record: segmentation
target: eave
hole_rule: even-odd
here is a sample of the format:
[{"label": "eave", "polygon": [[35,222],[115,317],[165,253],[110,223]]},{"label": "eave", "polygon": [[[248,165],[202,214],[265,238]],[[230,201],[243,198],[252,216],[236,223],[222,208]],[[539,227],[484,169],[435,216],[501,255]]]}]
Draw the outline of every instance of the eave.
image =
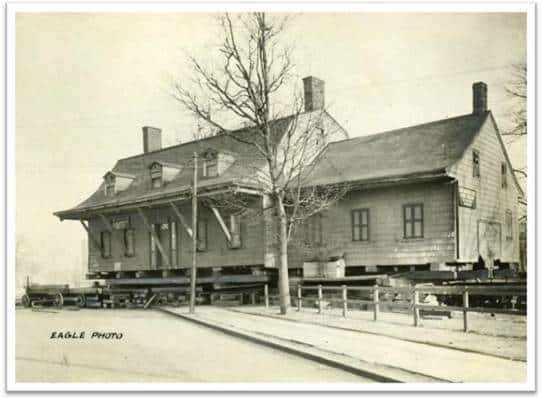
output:
[{"label": "eave", "polygon": [[[114,213],[144,207],[156,207],[167,204],[171,202],[180,202],[190,200],[192,193],[192,187],[188,186],[170,192],[158,192],[154,195],[147,195],[138,198],[112,202],[92,206],[70,209],[52,213],[61,220],[76,220],[87,219],[97,214]],[[230,194],[241,193],[258,196],[262,196],[262,191],[253,186],[230,183],[224,183],[215,185],[203,187],[198,189],[198,197],[205,197],[224,194],[226,193]]]}]

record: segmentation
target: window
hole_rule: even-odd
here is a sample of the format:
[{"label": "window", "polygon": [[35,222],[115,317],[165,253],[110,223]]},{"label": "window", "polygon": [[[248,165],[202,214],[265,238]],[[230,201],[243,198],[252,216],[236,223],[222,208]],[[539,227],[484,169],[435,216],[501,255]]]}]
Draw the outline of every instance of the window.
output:
[{"label": "window", "polygon": [[152,187],[153,189],[160,188],[161,186],[161,177],[154,177],[151,179],[152,183]]},{"label": "window", "polygon": [[508,209],[505,214],[506,235],[506,240],[512,240],[513,238],[513,221],[512,212]]},{"label": "window", "polygon": [[[154,237],[153,233],[149,233],[150,237],[150,245],[151,251],[150,249],[151,259],[151,268],[156,268],[158,264],[159,259],[157,246]],[[155,226],[154,224],[150,227],[153,228],[156,233],[157,231],[156,224]]]},{"label": "window", "polygon": [[507,165],[504,161],[502,164],[501,162],[501,187],[503,188],[507,188],[508,185],[507,180]]},{"label": "window", "polygon": [[108,196],[113,196],[115,193],[115,176],[111,174],[110,174],[106,176],[105,181],[105,195]]},{"label": "window", "polygon": [[232,215],[234,214],[230,215],[230,229],[231,237],[230,248],[240,248],[241,246],[241,219],[240,215]]},{"label": "window", "polygon": [[132,229],[124,229],[124,253],[126,257],[129,257],[134,256],[134,230]]},{"label": "window", "polygon": [[307,219],[305,222],[305,241],[307,244],[322,245],[322,214],[315,214]]},{"label": "window", "polygon": [[170,224],[170,261],[171,265],[177,265],[177,226],[176,222],[172,221]]},{"label": "window", "polygon": [[208,249],[207,233],[208,231],[207,220],[203,219],[199,219],[197,225],[197,250],[200,251],[204,251]]},{"label": "window", "polygon": [[325,131],[323,127],[321,126],[319,126],[315,128],[315,143],[317,146],[326,144],[326,140]]},{"label": "window", "polygon": [[218,167],[217,162],[218,161],[215,160],[211,161],[205,161],[204,168],[204,177],[214,177],[218,176]]},{"label": "window", "polygon": [[[158,245],[154,238],[154,235],[151,233],[149,233],[150,237],[150,241],[151,267],[154,268],[158,268],[162,266],[162,256],[158,248]],[[162,245],[163,242],[162,231],[168,229],[168,223],[164,224],[154,224],[151,226],[157,238]]]},{"label": "window", "polygon": [[108,231],[102,231],[100,235],[101,246],[102,256],[104,258],[110,258],[111,256],[111,233]]},{"label": "window", "polygon": [[154,163],[151,167],[151,172],[150,170],[151,178],[151,185],[153,189],[161,188],[162,184],[162,166],[158,163]]},{"label": "window", "polygon": [[404,233],[404,238],[423,238],[424,231],[424,225],[423,204],[409,204],[403,206]]},{"label": "window", "polygon": [[352,241],[369,241],[369,209],[354,209],[351,213],[352,237]]},{"label": "window", "polygon": [[480,154],[478,150],[473,150],[473,177],[480,177]]}]

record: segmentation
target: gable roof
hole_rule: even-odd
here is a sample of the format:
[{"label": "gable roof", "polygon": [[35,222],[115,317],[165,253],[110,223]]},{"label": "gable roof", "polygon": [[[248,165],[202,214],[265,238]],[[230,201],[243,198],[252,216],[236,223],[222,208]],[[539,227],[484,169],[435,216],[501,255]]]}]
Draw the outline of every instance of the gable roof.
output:
[{"label": "gable roof", "polygon": [[369,182],[418,175],[443,175],[448,167],[452,165],[460,159],[466,149],[473,140],[490,113],[486,112],[480,115],[468,114],[381,133],[330,143],[318,159],[318,161],[307,180],[309,185],[319,185],[343,182]]},{"label": "gable roof", "polygon": [[504,143],[499,129],[495,119],[492,113],[490,111],[490,119],[497,135],[498,140],[506,160],[508,168],[511,172],[512,178],[514,182],[520,196],[522,200],[525,198],[525,194],[518,180],[507,151]]}]

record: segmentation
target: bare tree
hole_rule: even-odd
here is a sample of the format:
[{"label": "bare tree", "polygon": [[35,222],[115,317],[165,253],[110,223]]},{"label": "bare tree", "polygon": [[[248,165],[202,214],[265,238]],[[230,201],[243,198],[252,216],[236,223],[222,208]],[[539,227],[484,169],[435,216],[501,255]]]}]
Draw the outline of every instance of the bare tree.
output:
[{"label": "bare tree", "polygon": [[512,111],[513,127],[502,134],[504,135],[519,136],[523,136],[527,134],[527,111],[526,107],[527,93],[527,66],[524,62],[519,64],[513,65],[512,70],[512,79],[505,87],[506,93],[512,98],[516,100],[513,106]]},{"label": "bare tree", "polygon": [[[518,139],[527,135],[527,67],[526,63],[520,63],[512,66],[511,72],[512,76],[510,82],[504,87],[507,93],[514,101],[511,110],[512,127],[502,133],[503,136],[507,136],[514,140]],[[525,178],[528,176],[525,168],[514,169],[513,172]]]},{"label": "bare tree", "polygon": [[[253,13],[233,16],[226,14],[219,19],[224,39],[218,49],[219,66],[207,67],[194,58],[189,58],[193,71],[192,81],[188,85],[183,82],[175,84],[173,96],[191,113],[211,127],[215,134],[225,134],[241,144],[250,146],[254,155],[249,159],[240,159],[251,173],[252,179],[264,193],[264,218],[270,220],[276,234],[279,258],[279,288],[281,313],[286,315],[290,302],[288,271],[288,247],[297,225],[313,215],[326,209],[347,191],[344,185],[317,187],[310,184],[311,173],[316,163],[316,158],[333,132],[321,128],[323,111],[303,113],[303,102],[300,95],[292,94],[293,102],[285,107],[279,100],[279,92],[287,86],[293,67],[291,49],[283,44],[281,40],[288,18],[279,16],[270,17],[264,13]],[[249,204],[231,197],[221,199],[223,206],[244,210]],[[238,120],[245,128],[238,130],[229,130],[219,118],[225,115]]]}]

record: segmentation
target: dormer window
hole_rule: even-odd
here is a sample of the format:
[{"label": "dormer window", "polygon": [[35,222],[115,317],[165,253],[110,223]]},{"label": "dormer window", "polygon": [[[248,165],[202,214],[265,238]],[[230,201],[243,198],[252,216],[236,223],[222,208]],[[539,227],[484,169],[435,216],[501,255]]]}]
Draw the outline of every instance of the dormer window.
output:
[{"label": "dormer window", "polygon": [[162,166],[158,163],[153,163],[150,170],[151,176],[151,185],[153,189],[160,188],[162,185]]},{"label": "dormer window", "polygon": [[105,195],[106,196],[113,196],[115,193],[115,176],[111,173],[110,173],[104,177],[105,183],[104,189]]},{"label": "dormer window", "polygon": [[214,177],[218,176],[218,165],[216,160],[212,161],[205,161],[204,168],[204,177]]},{"label": "dormer window", "polygon": [[135,178],[135,176],[129,174],[118,172],[110,171],[104,175],[104,192],[106,196],[113,196],[117,193],[123,191],[128,188]]},{"label": "dormer window", "polygon": [[216,177],[220,175],[233,163],[235,159],[231,154],[223,152],[219,152],[211,148],[210,148],[201,154],[202,162],[202,176],[208,178]]},{"label": "dormer window", "polygon": [[154,161],[150,166],[151,185],[153,189],[161,188],[162,186],[171,181],[181,172],[182,166],[176,164],[158,161]]}]

